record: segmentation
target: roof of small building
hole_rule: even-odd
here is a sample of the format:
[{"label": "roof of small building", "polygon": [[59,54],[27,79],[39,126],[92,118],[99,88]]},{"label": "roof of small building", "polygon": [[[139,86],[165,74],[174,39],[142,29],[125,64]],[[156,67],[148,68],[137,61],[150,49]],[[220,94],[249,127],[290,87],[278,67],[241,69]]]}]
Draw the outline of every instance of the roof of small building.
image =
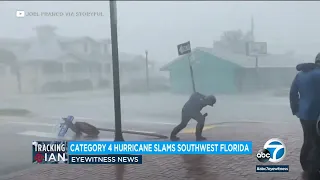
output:
[{"label": "roof of small building", "polygon": [[[314,61],[313,57],[309,56],[301,57],[296,56],[292,56],[285,54],[266,54],[268,55],[259,56],[258,59],[258,66],[262,68],[271,67],[296,67],[297,64],[307,62],[312,62]],[[242,54],[238,54],[232,53],[222,50],[213,49],[213,48],[198,47],[194,49],[193,48],[192,52],[203,52],[208,53],[214,56],[233,63],[245,68],[255,68],[256,64],[256,57],[247,56]],[[161,68],[162,71],[168,70],[169,67],[176,62],[182,59],[186,55],[184,55],[175,59]]]}]

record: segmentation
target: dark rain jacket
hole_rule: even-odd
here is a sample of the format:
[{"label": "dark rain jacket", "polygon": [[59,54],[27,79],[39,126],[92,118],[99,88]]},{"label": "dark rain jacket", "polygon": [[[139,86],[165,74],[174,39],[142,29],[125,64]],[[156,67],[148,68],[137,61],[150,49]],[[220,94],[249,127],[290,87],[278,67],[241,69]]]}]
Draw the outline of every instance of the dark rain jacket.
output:
[{"label": "dark rain jacket", "polygon": [[206,96],[197,92],[196,92],[192,94],[189,99],[185,104],[183,107],[183,112],[187,112],[192,114],[199,113],[204,107],[208,105],[208,104],[205,99]]},{"label": "dark rain jacket", "polygon": [[313,63],[305,63],[297,65],[296,69],[300,71],[296,76],[292,83],[290,91],[290,104],[292,112],[295,115],[299,118],[303,120],[317,120],[319,115],[320,109],[320,83],[320,69]]}]

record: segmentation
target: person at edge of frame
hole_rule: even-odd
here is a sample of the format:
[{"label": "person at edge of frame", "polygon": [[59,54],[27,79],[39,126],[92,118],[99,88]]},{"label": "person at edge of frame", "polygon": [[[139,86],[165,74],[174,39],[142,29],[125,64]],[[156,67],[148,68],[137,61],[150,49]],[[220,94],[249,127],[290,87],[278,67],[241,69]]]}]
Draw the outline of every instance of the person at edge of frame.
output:
[{"label": "person at edge of frame", "polygon": [[310,179],[320,179],[320,137],[317,132],[317,121],[319,117],[320,111],[320,54],[319,52],[315,59],[315,63],[305,63],[299,64],[296,68],[299,72],[294,79],[291,86],[290,91],[290,105],[292,112],[292,114],[297,116],[300,120],[303,132],[303,143],[300,154],[300,163],[304,171],[303,174],[304,178]]},{"label": "person at edge of frame", "polygon": [[205,106],[213,106],[216,102],[216,97],[212,95],[206,96],[197,92],[194,92],[190,97],[189,99],[184,105],[182,109],[181,117],[181,121],[179,125],[178,125],[173,129],[171,133],[170,138],[172,141],[177,141],[181,139],[176,135],[181,131],[181,130],[185,128],[191,119],[193,119],[197,121],[195,136],[196,136],[196,140],[199,141],[206,140],[206,138],[202,136],[202,132],[204,127],[206,115],[207,117],[208,113],[202,114],[201,111]]}]

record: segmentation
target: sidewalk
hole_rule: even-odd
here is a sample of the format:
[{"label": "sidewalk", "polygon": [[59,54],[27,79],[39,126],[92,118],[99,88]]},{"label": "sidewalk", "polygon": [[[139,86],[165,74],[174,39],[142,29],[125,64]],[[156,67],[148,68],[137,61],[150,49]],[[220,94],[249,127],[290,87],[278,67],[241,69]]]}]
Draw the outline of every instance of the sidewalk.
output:
[{"label": "sidewalk", "polygon": [[[230,140],[253,140],[253,155],[222,156],[208,155],[165,155],[157,156],[149,155],[143,156],[143,165],[32,165],[30,162],[30,168],[25,170],[1,177],[0,179],[7,180],[88,180],[145,180],[143,179],[162,180],[170,179],[179,180],[283,180],[299,180],[302,172],[299,161],[299,157],[302,135],[299,122],[295,119],[291,124],[285,123],[281,123],[277,124],[273,123],[262,123],[231,124],[224,126],[218,126],[204,133],[211,141]],[[255,166],[260,164],[255,157],[255,153],[262,148],[265,142],[271,138],[280,138],[286,143],[287,153],[285,160],[279,164],[284,165],[290,165],[290,173],[255,173]],[[181,134],[182,140],[189,141],[194,140],[193,135],[187,134]]]}]

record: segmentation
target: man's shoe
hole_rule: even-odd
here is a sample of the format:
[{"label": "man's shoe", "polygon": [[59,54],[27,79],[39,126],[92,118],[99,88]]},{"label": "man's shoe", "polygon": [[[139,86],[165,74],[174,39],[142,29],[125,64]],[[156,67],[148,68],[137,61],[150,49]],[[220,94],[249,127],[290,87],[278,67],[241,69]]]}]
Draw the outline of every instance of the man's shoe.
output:
[{"label": "man's shoe", "polygon": [[179,137],[175,136],[171,136],[170,139],[172,141],[179,141],[181,139]]},{"label": "man's shoe", "polygon": [[196,141],[204,141],[208,139],[202,136],[198,137],[196,137]]}]

